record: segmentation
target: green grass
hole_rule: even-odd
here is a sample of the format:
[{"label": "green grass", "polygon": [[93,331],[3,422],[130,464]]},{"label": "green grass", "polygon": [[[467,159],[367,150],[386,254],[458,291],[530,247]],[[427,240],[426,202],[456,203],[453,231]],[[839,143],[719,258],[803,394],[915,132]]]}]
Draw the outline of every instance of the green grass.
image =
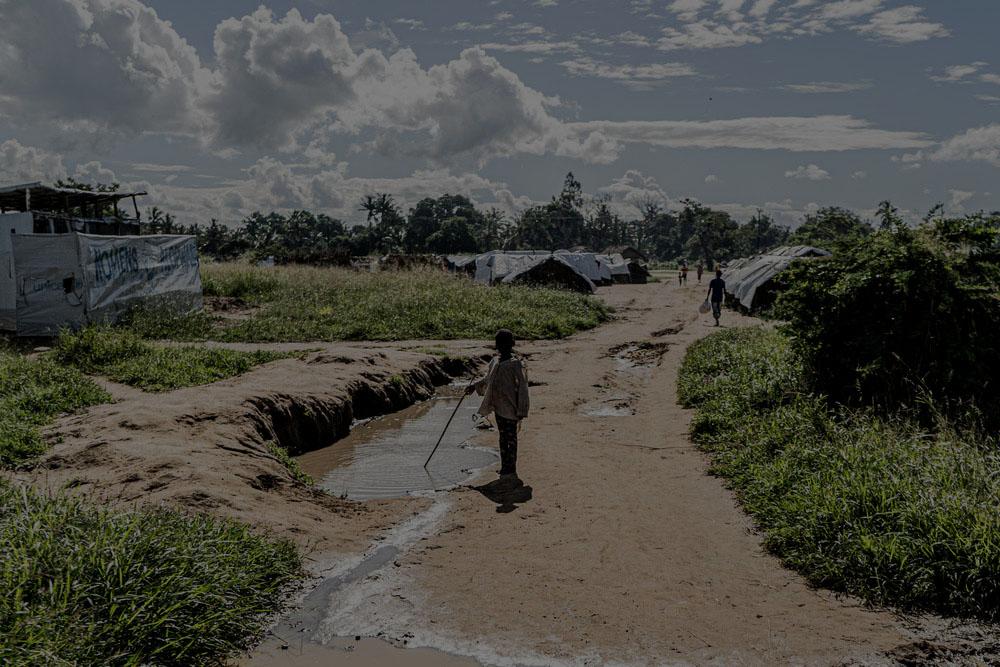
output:
[{"label": "green grass", "polygon": [[291,543],[261,538],[237,523],[159,509],[125,512],[101,509],[77,499],[50,497],[0,482],[0,665],[183,665],[216,664],[244,649],[263,631],[267,615],[280,608],[282,591],[299,577],[301,562]]},{"label": "green grass", "polygon": [[94,326],[75,333],[65,332],[59,337],[52,357],[60,363],[90,374],[100,375],[117,382],[152,392],[159,392],[207,384],[246,373],[256,366],[295,355],[264,351],[247,352],[191,346],[161,346],[148,343],[133,332],[107,327]]},{"label": "green grass", "polygon": [[491,339],[499,328],[510,328],[520,339],[554,339],[597,326],[608,319],[609,310],[595,298],[560,290],[516,286],[482,287],[465,278],[433,270],[368,273],[335,268],[293,267],[261,268],[235,264],[211,264],[202,268],[206,296],[237,298],[251,310],[244,319],[211,318],[201,315],[173,318],[138,312],[133,318],[133,330],[148,338],[166,338],[189,341],[210,339],[228,342],[294,342],[350,340]]},{"label": "green grass", "polygon": [[50,423],[61,414],[75,412],[89,406],[110,401],[111,397],[77,370],[63,367],[46,358],[31,359],[15,352],[0,350],[0,466],[8,467],[25,462],[45,451],[46,447],[40,433],[40,428]]},{"label": "green grass", "polygon": [[298,461],[289,454],[288,450],[273,441],[269,441],[267,444],[268,451],[288,470],[296,481],[306,486],[315,486],[315,480],[307,473],[302,469]]},{"label": "green grass", "polygon": [[804,393],[801,368],[783,333],[752,329],[723,331],[692,346],[682,366],[678,387],[682,402],[699,410],[692,426],[693,437],[713,457],[713,471],[725,477],[764,532],[766,547],[817,585],[858,594],[873,603],[937,611],[995,621],[1000,618],[1000,450],[996,441],[956,431],[945,424],[931,434],[904,418],[880,418],[872,414],[832,409],[824,398]]}]

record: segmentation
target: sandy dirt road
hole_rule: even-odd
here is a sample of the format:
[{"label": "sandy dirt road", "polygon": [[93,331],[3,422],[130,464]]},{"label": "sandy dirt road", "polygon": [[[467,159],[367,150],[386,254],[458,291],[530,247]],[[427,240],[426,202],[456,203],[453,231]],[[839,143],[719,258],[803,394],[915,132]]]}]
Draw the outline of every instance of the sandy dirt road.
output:
[{"label": "sandy dirt road", "polygon": [[[690,413],[676,405],[675,378],[687,345],[712,332],[711,317],[696,315],[704,288],[660,284],[612,288],[601,295],[618,310],[615,322],[567,340],[524,346],[533,387],[532,414],[522,430],[519,473],[533,489],[533,498],[507,514],[474,489],[451,491],[433,529],[397,556],[392,566],[355,582],[331,596],[319,636],[380,636],[412,646],[430,646],[490,664],[893,664],[885,652],[915,640],[894,615],[864,608],[856,601],[813,589],[762,550],[760,539],[721,481],[707,474],[707,459],[687,440]],[[724,326],[746,326],[755,321],[726,312]]]}]

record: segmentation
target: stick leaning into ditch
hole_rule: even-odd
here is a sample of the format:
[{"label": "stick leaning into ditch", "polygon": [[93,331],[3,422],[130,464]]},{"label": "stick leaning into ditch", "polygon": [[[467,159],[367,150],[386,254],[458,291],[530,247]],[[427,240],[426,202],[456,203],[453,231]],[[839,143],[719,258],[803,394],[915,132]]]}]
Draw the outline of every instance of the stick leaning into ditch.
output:
[{"label": "stick leaning into ditch", "polygon": [[463,393],[459,401],[445,426],[445,427],[435,446],[424,465],[424,469],[427,469],[430,462],[440,445],[446,433],[463,402],[467,394]]}]

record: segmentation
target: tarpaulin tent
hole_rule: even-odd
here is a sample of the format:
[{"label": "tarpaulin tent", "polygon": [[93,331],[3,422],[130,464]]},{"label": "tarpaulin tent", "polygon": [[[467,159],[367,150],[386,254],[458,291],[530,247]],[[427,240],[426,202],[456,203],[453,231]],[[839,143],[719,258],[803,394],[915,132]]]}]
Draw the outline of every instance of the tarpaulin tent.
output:
[{"label": "tarpaulin tent", "polygon": [[727,292],[749,311],[767,305],[771,299],[770,291],[767,289],[774,277],[784,270],[796,260],[827,256],[832,254],[825,250],[809,246],[783,246],[770,251],[765,254],[734,262],[723,275]]},{"label": "tarpaulin tent", "polygon": [[487,285],[499,284],[508,274],[526,267],[542,258],[550,257],[553,253],[546,251],[492,251],[477,256],[475,260],[475,281]]},{"label": "tarpaulin tent", "polygon": [[527,258],[518,268],[508,273],[502,280],[502,284],[527,284],[558,287],[584,293],[596,293],[596,285],[576,267],[568,261],[564,255],[554,254],[548,256],[539,256]]},{"label": "tarpaulin tent", "polygon": [[14,291],[14,312],[4,317],[4,324],[19,335],[54,335],[63,327],[78,327],[91,322],[115,321],[122,313],[138,305],[153,303],[182,312],[200,309],[203,303],[196,240],[190,236],[101,236],[72,233],[68,234],[13,234],[9,272],[0,276],[0,293]]},{"label": "tarpaulin tent", "polygon": [[493,251],[476,257],[475,281],[482,284],[489,285],[520,283],[542,284],[587,292],[595,291],[596,287],[593,281],[567,258],[573,254],[556,254],[545,251]]},{"label": "tarpaulin tent", "polygon": [[609,266],[600,260],[598,255],[594,253],[581,252],[557,251],[554,253],[570,264],[596,285],[610,285],[613,281],[613,277]]}]

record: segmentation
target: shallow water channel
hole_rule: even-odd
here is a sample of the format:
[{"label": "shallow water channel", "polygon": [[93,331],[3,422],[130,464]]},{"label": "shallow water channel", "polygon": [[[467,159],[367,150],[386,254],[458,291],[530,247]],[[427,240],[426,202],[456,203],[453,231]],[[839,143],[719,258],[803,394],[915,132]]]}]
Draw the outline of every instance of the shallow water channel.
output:
[{"label": "shallow water channel", "polygon": [[[271,637],[241,664],[247,667],[343,665],[406,665],[415,667],[479,665],[477,661],[428,648],[407,649],[377,638],[360,636],[340,615],[354,618],[353,610],[340,607],[366,590],[384,569],[420,540],[433,533],[450,508],[449,495],[432,493],[471,481],[483,469],[499,460],[495,450],[471,446],[468,442],[476,432],[476,411],[481,400],[474,396],[466,398],[456,412],[463,387],[455,385],[441,389],[435,397],[392,415],[355,424],[349,436],[328,447],[297,457],[300,464],[326,492],[359,501],[419,494],[434,499],[431,505],[381,536],[357,561],[346,561],[327,574],[292,613],[270,630]],[[454,418],[427,471],[423,466],[453,412]]]},{"label": "shallow water channel", "polygon": [[468,441],[476,433],[475,414],[481,399],[476,396],[467,397],[462,403],[427,470],[423,466],[460,400],[461,387],[450,386],[442,389],[435,397],[388,416],[356,424],[349,436],[328,447],[297,457],[301,467],[317,481],[317,486],[332,494],[359,501],[399,497],[425,491],[443,489],[466,483],[480,470],[494,464],[499,458],[494,450],[472,446]]}]

